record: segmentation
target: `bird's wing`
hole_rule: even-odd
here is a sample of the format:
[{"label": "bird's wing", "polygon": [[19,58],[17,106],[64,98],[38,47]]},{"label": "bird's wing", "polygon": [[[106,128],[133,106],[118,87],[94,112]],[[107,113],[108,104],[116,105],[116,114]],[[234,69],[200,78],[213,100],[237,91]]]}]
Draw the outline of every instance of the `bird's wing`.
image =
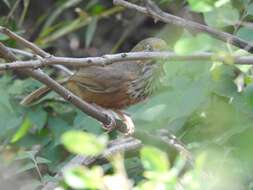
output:
[{"label": "bird's wing", "polygon": [[76,83],[79,87],[84,88],[89,91],[95,93],[112,93],[117,91],[121,89],[122,85],[124,85],[124,82],[131,80],[134,76],[133,77],[133,73],[129,72],[121,66],[120,67],[120,63],[114,63],[116,64],[104,67],[99,67],[95,66],[82,69],[78,71],[71,77],[70,81],[76,82]]}]

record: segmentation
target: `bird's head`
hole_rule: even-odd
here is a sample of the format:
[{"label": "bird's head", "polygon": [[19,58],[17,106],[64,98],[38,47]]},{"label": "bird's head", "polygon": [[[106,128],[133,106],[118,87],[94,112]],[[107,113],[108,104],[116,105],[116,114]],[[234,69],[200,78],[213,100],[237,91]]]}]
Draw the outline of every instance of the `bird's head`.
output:
[{"label": "bird's head", "polygon": [[145,51],[159,51],[166,50],[167,46],[168,47],[167,43],[163,40],[159,38],[151,37],[152,38],[147,38],[139,42],[132,50],[132,52]]}]

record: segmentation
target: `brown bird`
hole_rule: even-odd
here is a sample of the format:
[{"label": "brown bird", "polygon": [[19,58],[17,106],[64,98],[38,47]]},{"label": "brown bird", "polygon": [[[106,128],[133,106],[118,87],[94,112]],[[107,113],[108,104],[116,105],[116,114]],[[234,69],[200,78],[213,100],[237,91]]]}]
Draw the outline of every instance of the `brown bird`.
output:
[{"label": "brown bird", "polygon": [[[103,108],[113,110],[128,127],[128,135],[134,131],[134,125],[130,117],[129,117],[120,110],[144,100],[152,94],[156,90],[160,83],[161,77],[163,74],[163,69],[161,64],[156,64],[156,61],[152,60],[140,60],[136,61],[128,61],[113,63],[104,67],[98,66],[91,66],[80,69],[76,72],[68,79],[63,82],[69,90],[83,99],[88,102]],[[167,46],[166,42],[158,38],[148,38],[139,42],[132,50],[132,52],[145,51],[159,51],[164,50]],[[29,105],[47,94],[51,90],[47,87],[43,87],[36,90],[22,100],[21,105]]]}]

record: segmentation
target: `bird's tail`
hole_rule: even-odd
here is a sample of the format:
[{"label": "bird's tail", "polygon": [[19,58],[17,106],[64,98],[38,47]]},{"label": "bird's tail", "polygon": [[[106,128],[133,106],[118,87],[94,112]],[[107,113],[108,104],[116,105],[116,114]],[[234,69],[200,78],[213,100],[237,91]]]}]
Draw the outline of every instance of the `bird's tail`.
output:
[{"label": "bird's tail", "polygon": [[[42,98],[46,95],[51,91],[51,88],[47,86],[43,86],[39,88],[28,95],[24,98],[23,97],[22,101],[19,103],[24,106],[29,106],[36,102]],[[69,79],[70,78],[66,78],[60,81],[57,82],[62,85],[63,85],[67,83]]]}]

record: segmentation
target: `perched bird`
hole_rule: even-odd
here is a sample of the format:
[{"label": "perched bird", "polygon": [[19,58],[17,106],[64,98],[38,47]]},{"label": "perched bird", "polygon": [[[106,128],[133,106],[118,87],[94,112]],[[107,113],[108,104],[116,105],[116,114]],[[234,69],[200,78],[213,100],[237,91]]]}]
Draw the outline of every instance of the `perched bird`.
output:
[{"label": "perched bird", "polygon": [[[113,110],[126,124],[131,134],[134,130],[134,125],[130,117],[123,113],[121,110],[144,100],[152,94],[156,90],[160,83],[161,77],[164,72],[161,64],[156,64],[156,60],[139,60],[137,61],[128,61],[113,63],[104,67],[98,66],[92,66],[81,68],[77,71],[69,78],[63,81],[67,88],[87,102],[91,103],[103,108]],[[159,51],[163,50],[168,46],[164,40],[157,38],[148,38],[139,42],[132,50],[132,52],[145,51]],[[43,87],[36,90],[22,100],[21,104],[25,105],[29,105],[43,96],[47,94],[50,90],[48,87]]]}]

